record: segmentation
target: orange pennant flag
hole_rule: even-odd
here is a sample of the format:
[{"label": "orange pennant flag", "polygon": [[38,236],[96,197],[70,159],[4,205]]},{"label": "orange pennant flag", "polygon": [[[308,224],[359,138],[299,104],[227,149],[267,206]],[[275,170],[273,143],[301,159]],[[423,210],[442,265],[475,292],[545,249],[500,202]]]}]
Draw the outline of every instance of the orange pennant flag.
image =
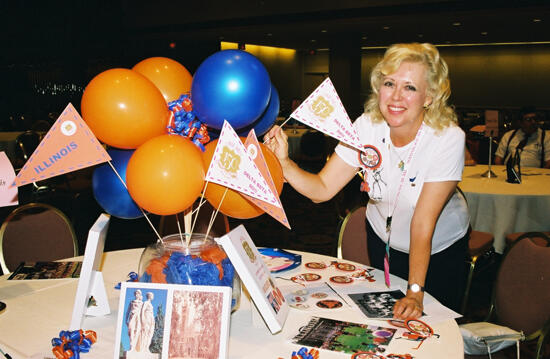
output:
[{"label": "orange pennant flag", "polygon": [[265,180],[269,186],[273,194],[276,198],[280,207],[275,206],[269,203],[250,196],[244,193],[241,194],[256,205],[264,210],[268,214],[290,229],[291,229],[280,199],[277,194],[277,190],[268,168],[267,164],[259,144],[253,128],[249,133],[245,142],[244,145],[248,153],[260,171]]},{"label": "orange pennant flag", "polygon": [[70,102],[63,112],[52,126],[32,155],[20,171],[15,180],[16,185],[20,186],[84,168],[109,161],[112,159]]}]

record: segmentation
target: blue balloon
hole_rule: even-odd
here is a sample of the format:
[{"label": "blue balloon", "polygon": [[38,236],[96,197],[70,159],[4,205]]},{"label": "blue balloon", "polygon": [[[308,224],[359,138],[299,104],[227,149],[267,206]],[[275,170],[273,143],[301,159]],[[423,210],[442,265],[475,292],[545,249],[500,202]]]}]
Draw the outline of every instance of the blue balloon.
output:
[{"label": "blue balloon", "polygon": [[226,119],[234,129],[242,128],[257,120],[265,110],[270,98],[271,84],[268,72],[260,61],[254,56],[244,51],[238,50],[223,50],[212,55],[204,60],[194,74],[191,87],[191,97],[194,111],[197,117],[209,127],[221,130]]},{"label": "blue balloon", "polygon": [[278,93],[276,89],[272,83],[271,88],[271,95],[269,103],[267,108],[258,120],[238,131],[238,136],[246,137],[251,129],[254,129],[256,136],[258,137],[262,135],[268,131],[274,124],[279,113],[280,105],[280,101]]},{"label": "blue balloon", "polygon": [[[92,178],[92,185],[94,197],[101,207],[110,215],[124,219],[135,219],[143,216],[142,212],[130,196],[127,190],[108,163],[104,163],[95,168]],[[107,151],[112,158],[111,162],[123,180],[126,181],[126,171],[128,162],[135,150],[130,150],[108,149]]]}]

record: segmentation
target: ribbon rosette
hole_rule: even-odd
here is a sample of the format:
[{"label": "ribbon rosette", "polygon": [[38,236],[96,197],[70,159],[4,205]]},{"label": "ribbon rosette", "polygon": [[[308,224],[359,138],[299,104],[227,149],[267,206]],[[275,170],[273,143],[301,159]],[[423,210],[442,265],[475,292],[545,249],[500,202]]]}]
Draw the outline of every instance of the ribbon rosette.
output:
[{"label": "ribbon rosette", "polygon": [[97,340],[97,335],[95,331],[91,330],[81,330],[69,331],[60,331],[58,338],[52,338],[52,352],[57,359],[80,359],[80,353],[87,353],[90,351],[91,347]]}]

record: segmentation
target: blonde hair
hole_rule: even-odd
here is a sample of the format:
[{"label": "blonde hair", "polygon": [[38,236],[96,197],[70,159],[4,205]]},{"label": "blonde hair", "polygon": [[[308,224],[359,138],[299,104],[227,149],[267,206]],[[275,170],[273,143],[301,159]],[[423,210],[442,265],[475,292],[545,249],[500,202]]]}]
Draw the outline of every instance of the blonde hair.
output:
[{"label": "blonde hair", "polygon": [[436,47],[428,43],[409,43],[405,44],[394,44],[387,49],[382,60],[372,69],[370,81],[372,92],[365,104],[365,111],[373,121],[378,122],[385,121],[379,107],[379,90],[384,76],[395,73],[403,62],[422,63],[426,68],[426,74],[428,86],[426,94],[432,98],[432,103],[425,108],[424,117],[424,122],[429,126],[437,130],[453,125],[457,123],[457,117],[454,111],[447,103],[449,97],[451,92],[450,87],[450,81],[448,77],[448,67],[446,63],[440,55]]}]

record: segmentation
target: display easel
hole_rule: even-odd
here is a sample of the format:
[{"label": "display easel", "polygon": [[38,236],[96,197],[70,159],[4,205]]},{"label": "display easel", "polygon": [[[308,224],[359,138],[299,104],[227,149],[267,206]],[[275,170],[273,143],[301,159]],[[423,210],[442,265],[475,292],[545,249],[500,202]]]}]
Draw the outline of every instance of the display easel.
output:
[{"label": "display easel", "polygon": [[89,232],[77,290],[75,298],[72,317],[69,330],[76,330],[80,329],[85,315],[90,316],[102,316],[110,314],[110,309],[104,283],[103,277],[99,267],[100,265],[110,218],[110,215],[102,213],[91,228]]}]

